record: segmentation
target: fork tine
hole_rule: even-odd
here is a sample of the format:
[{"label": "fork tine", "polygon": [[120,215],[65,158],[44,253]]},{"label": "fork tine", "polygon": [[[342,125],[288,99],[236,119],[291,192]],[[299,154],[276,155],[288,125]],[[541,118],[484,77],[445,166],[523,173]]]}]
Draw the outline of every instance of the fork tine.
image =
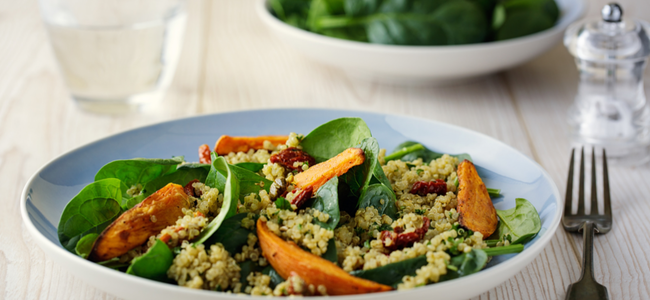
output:
[{"label": "fork tine", "polygon": [[591,172],[591,202],[590,215],[598,215],[598,210],[599,212],[598,206],[596,181],[596,173],[595,152],[595,147],[592,147]]},{"label": "fork tine", "polygon": [[565,202],[564,215],[571,215],[572,209],[572,190],[573,184],[574,160],[575,148],[573,148],[571,152],[571,155],[569,171],[566,189]]},{"label": "fork tine", "polygon": [[606,217],[610,219],[610,221],[612,216],[611,212],[610,191],[607,162],[606,153],[604,147],[603,150],[603,172],[604,194],[604,208]]},{"label": "fork tine", "polygon": [[584,169],[584,147],[582,147],[581,152],[580,165],[579,182],[578,203],[578,208],[577,215],[584,215],[585,210],[584,207],[584,176],[585,178]]}]

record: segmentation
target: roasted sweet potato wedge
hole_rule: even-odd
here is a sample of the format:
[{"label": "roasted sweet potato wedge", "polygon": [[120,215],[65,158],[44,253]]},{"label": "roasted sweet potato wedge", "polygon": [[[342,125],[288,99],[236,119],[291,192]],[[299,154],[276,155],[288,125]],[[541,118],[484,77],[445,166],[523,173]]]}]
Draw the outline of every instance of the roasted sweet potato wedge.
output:
[{"label": "roasted sweet potato wedge", "polygon": [[225,155],[231,152],[246,152],[252,149],[256,150],[263,149],[264,141],[269,141],[273,144],[277,146],[283,144],[288,140],[288,136],[268,136],[246,137],[234,137],[226,135],[222,135],[216,143],[214,151],[219,155]]},{"label": "roasted sweet potato wedge", "polygon": [[294,243],[285,241],[269,230],[265,222],[258,218],[257,227],[260,247],[264,256],[273,267],[279,275],[286,279],[292,271],[305,280],[306,284],[321,285],[325,286],[329,295],[346,295],[388,291],[392,289],[391,287],[357,277],[351,275],[331,262],[320,257],[312,254],[302,249]]},{"label": "roasted sweet potato wedge", "polygon": [[293,184],[300,189],[304,189],[309,186],[312,186],[314,193],[316,191],[324,184],[332,178],[346,173],[352,167],[362,164],[365,159],[365,155],[362,149],[358,148],[348,148],[346,150],[324,162],[317,164],[302,172],[294,176]]},{"label": "roasted sweet potato wedge", "polygon": [[459,184],[459,189],[457,197],[458,204],[457,209],[459,216],[459,221],[460,225],[468,229],[482,233],[484,238],[488,237],[497,229],[498,221],[496,211],[486,188],[483,182],[479,176],[473,163],[467,160],[465,160],[459,164],[457,171]]},{"label": "roasted sweet potato wedge", "polygon": [[183,215],[182,208],[188,208],[190,204],[189,196],[184,191],[182,186],[176,184],[170,183],[147,198],[120,216],[101,233],[94,243],[88,259],[92,261],[104,261],[124,254],[135,247],[145,243],[150,236],[157,234],[167,226],[175,224],[176,220]]}]

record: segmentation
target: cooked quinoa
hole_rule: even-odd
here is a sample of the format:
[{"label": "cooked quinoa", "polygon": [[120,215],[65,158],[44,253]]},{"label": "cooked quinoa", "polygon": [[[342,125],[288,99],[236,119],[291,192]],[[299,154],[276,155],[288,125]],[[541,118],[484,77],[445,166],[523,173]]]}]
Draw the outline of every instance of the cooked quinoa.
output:
[{"label": "cooked quinoa", "polygon": [[[437,281],[447,272],[449,239],[457,239],[458,233],[453,227],[458,221],[455,179],[458,159],[445,155],[430,162],[424,162],[420,159],[408,163],[398,160],[384,162],[385,150],[381,149],[379,161],[397,197],[398,219],[392,220],[388,215],[381,215],[374,206],[357,210],[353,217],[343,212],[336,230],[329,230],[318,225],[313,221],[327,222],[330,216],[326,213],[310,208],[295,210],[278,209],[267,190],[247,195],[238,206],[238,213],[250,213],[242,221],[242,227],[253,230],[255,216],[262,216],[271,231],[285,240],[294,242],[313,254],[320,256],[327,252],[328,241],[334,237],[339,265],[344,271],[367,270],[424,255],[427,257],[427,264],[419,269],[414,276],[406,276],[397,289],[407,289]],[[218,285],[224,290],[255,295],[326,295],[324,287],[308,287],[299,276],[292,276],[271,290],[269,276],[256,272],[250,273],[243,287],[233,272],[239,262],[252,261],[261,266],[269,265],[258,247],[256,234],[248,233],[248,241],[239,252],[225,256],[223,247],[213,246],[206,252],[201,245],[193,247],[186,243],[206,225],[207,218],[193,216],[189,213],[175,224],[165,229],[157,238],[165,234],[173,236],[168,243],[172,248],[182,242],[182,250],[167,274],[182,286],[213,289]],[[230,163],[247,162],[262,162],[266,163],[260,172],[266,179],[274,181],[280,178],[291,184],[294,175],[279,164],[269,162],[270,155],[288,147],[299,147],[297,135],[292,133],[286,145],[275,147],[269,143],[265,144],[265,150],[231,153],[226,158]],[[379,237],[382,230],[400,228],[403,233],[411,233],[423,226],[425,217],[431,221],[423,239],[408,247],[392,251],[385,248]],[[192,212],[199,212],[213,216],[218,212],[221,201],[219,192],[200,183],[194,183],[194,188],[203,192],[202,196],[196,200],[197,206]],[[417,181],[445,180],[448,192],[440,195],[430,194],[422,196],[408,192]],[[481,249],[486,247],[481,234],[476,232],[456,245],[459,252],[469,252],[472,248]],[[205,275],[215,262],[207,258],[220,254],[219,270],[225,275],[219,280]],[[291,201],[299,191],[286,191],[286,201]]]}]

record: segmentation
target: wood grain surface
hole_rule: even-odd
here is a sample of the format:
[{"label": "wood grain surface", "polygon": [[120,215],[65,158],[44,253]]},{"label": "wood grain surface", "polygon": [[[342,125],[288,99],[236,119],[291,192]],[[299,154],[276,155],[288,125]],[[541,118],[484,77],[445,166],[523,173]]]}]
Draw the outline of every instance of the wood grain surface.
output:
[{"label": "wood grain surface", "polygon": [[[189,0],[189,20],[179,64],[173,83],[160,106],[142,113],[122,116],[97,115],[81,111],[73,103],[58,72],[35,1],[0,0],[0,189],[3,193],[0,215],[0,299],[117,299],[111,295],[90,286],[67,272],[65,268],[54,263],[36,246],[23,226],[19,211],[19,196],[28,178],[44,164],[63,153],[84,144],[118,132],[144,125],[187,116],[236,110],[290,107],[323,107],[405,114],[454,124],[489,135],[508,144],[537,161],[548,171],[560,190],[564,191],[570,148],[565,118],[576,91],[578,75],[572,58],[562,45],[519,67],[468,82],[445,86],[404,87],[357,80],[338,70],[307,60],[275,38],[256,16],[253,8],[254,0]],[[609,288],[611,299],[650,299],[650,229],[645,225],[650,214],[650,167],[645,165],[629,167],[610,166],[615,225],[609,234],[595,237],[595,268],[597,280]],[[565,233],[560,227],[547,249],[519,274],[474,299],[564,299],[566,286],[579,278],[582,249],[582,236]],[[620,2],[629,16],[650,20],[650,0],[626,0]],[[597,17],[605,0],[590,0],[587,15]],[[650,72],[646,71],[646,87],[650,87]]]}]

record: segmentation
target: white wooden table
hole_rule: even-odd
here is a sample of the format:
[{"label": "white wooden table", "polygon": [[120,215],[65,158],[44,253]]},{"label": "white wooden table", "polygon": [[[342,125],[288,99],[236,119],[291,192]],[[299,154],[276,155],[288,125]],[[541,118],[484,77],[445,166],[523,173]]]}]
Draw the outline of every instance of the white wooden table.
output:
[{"label": "white wooden table", "polygon": [[[68,150],[117,132],[143,125],[193,115],[248,109],[287,107],[326,107],[406,114],[459,125],[497,138],[536,160],[550,173],[560,190],[564,192],[570,145],[566,133],[565,116],[576,90],[578,75],[571,57],[561,44],[527,64],[468,83],[441,87],[400,87],[352,80],[340,71],[311,62],[280,43],[263,25],[254,13],[252,0],[190,0],[190,16],[183,51],[175,78],[159,112],[127,117],[92,115],[79,110],[69,98],[61,78],[58,74],[34,0],[0,0],[0,188],[2,192],[0,216],[0,299],[116,299],[112,295],[99,291],[69,274],[64,267],[55,264],[37,247],[23,227],[19,211],[19,195],[28,178],[42,165]],[[609,288],[611,299],[650,299],[650,228],[647,224],[650,212],[650,170],[647,166],[610,168],[615,223],[611,232],[595,238],[595,269],[597,280]],[[567,234],[560,228],[544,252],[520,273],[475,299],[564,299],[566,286],[579,278],[582,249],[582,236]],[[628,15],[650,20],[650,0],[620,0]],[[596,17],[606,0],[590,0],[588,14]],[[650,72],[646,72],[646,88],[650,88]]]}]

